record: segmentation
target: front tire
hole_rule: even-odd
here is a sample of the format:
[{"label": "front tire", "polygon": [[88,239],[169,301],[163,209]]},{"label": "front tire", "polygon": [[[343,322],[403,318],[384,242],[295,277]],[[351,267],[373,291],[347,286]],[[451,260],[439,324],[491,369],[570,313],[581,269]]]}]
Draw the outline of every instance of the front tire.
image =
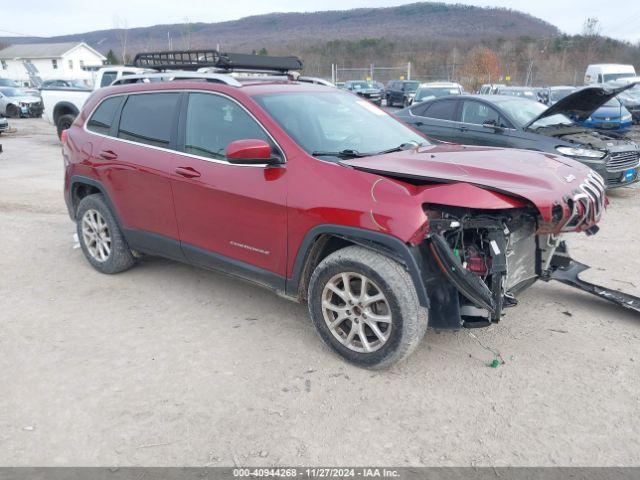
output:
[{"label": "front tire", "polygon": [[335,252],[328,256],[316,267],[310,281],[308,293],[309,311],[317,332],[329,347],[348,361],[362,367],[377,369],[387,368],[406,358],[417,346],[424,336],[427,328],[427,311],[420,306],[412,280],[407,271],[397,262],[384,255],[359,246],[350,246]]},{"label": "front tire", "polygon": [[102,194],[93,194],[85,197],[79,203],[76,214],[76,222],[78,239],[85,257],[94,268],[102,273],[111,274],[122,272],[135,265],[136,260],[119,228],[117,223]]},{"label": "front tire", "polygon": [[10,118],[19,118],[21,115],[20,109],[16,106],[12,104],[11,104],[6,107],[6,116]]}]

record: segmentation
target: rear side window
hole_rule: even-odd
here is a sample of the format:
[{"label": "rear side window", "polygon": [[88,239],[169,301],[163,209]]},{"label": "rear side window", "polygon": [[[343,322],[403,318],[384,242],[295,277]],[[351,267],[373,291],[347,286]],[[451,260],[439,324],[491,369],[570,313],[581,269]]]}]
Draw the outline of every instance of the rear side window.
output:
[{"label": "rear side window", "polygon": [[424,116],[425,117],[443,120],[454,120],[454,118],[457,100],[441,100],[421,105],[417,108],[422,110],[421,114],[414,110],[414,115]]},{"label": "rear side window", "polygon": [[105,135],[108,135],[114,120],[115,114],[119,106],[122,99],[121,97],[111,97],[103,101],[94,112],[93,114],[87,123],[87,129],[93,132]]},{"label": "rear side window", "polygon": [[129,95],[123,108],[119,125],[118,137],[124,139],[150,145],[167,148],[170,146],[172,129],[177,113],[177,105],[181,93],[158,93]]},{"label": "rear side window", "polygon": [[102,78],[101,77],[100,87],[110,86],[112,82],[116,80],[117,74],[117,72],[113,71],[106,71],[108,72],[104,72]]},{"label": "rear side window", "polygon": [[218,95],[202,93],[190,93],[187,107],[185,141],[185,152],[196,155],[215,159],[224,160],[227,145],[233,141],[245,139],[258,139],[266,141],[273,147],[273,143],[261,126],[242,108],[236,103],[224,97]]}]

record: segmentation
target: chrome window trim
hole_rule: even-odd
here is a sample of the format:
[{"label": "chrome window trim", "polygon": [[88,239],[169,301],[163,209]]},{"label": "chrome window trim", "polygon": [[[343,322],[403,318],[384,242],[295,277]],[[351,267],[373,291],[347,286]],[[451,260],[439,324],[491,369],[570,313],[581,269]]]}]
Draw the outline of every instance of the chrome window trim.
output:
[{"label": "chrome window trim", "polygon": [[148,91],[115,93],[104,97],[89,113],[86,120],[83,125],[83,130],[89,134],[151,149],[162,151],[209,162],[236,167],[253,168],[264,168],[272,165],[267,163],[261,164],[234,164],[224,160],[220,160],[184,152],[167,148],[137,142],[95,132],[88,129],[87,126],[90,120],[99,106],[108,99],[116,97],[135,95],[159,93],[202,93],[221,96],[235,103],[248,114],[267,135],[281,152],[283,162],[278,165],[283,165],[287,163],[286,153],[281,146],[264,126],[247,108],[234,98],[224,93],[207,90],[191,89],[168,89]]}]

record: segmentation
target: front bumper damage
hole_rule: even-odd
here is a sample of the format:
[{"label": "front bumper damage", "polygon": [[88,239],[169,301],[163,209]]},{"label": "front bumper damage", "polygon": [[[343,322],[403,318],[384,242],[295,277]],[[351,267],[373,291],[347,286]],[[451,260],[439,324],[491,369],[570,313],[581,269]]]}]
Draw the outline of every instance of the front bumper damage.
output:
[{"label": "front bumper damage", "polygon": [[554,280],[596,296],[602,299],[618,305],[624,308],[640,313],[640,297],[633,296],[625,293],[585,281],[579,278],[579,274],[591,267],[572,259],[568,254],[566,245],[563,241],[552,258],[551,264],[549,270],[542,275],[541,279],[548,282]]},{"label": "front bumper damage", "polygon": [[526,213],[520,216],[485,215],[435,219],[430,220],[431,232],[419,247],[420,253],[422,274],[430,305],[430,326],[435,329],[452,329],[485,327],[500,321],[506,308],[517,305],[516,295],[539,280],[548,281],[554,280],[587,292],[623,307],[640,313],[640,298],[581,280],[578,275],[589,267],[570,258],[565,244],[558,235],[539,235],[535,224]]}]

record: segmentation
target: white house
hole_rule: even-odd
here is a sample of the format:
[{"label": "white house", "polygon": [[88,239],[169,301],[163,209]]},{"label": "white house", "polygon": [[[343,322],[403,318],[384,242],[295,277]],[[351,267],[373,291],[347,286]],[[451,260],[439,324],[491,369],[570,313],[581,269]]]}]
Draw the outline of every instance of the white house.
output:
[{"label": "white house", "polygon": [[85,68],[94,69],[103,65],[106,60],[104,56],[84,42],[71,42],[67,43],[16,44],[0,50],[0,77],[21,81],[29,81],[29,68],[43,80],[52,79],[73,79],[92,80],[92,74]]}]

